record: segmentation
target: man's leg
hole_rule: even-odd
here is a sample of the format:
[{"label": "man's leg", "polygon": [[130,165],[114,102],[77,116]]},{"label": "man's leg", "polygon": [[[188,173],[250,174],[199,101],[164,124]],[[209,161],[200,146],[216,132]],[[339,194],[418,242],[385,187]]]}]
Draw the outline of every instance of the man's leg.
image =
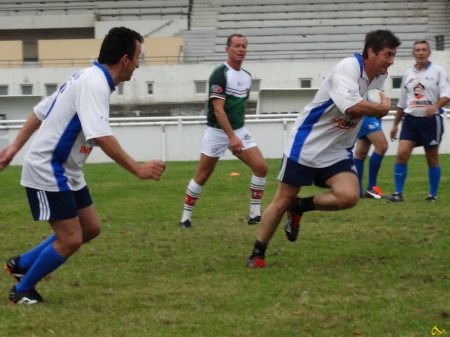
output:
[{"label": "man's leg", "polygon": [[414,148],[416,143],[412,141],[406,140],[400,140],[398,149],[397,153],[396,162],[394,166],[394,173],[395,191],[392,196],[387,199],[390,201],[395,202],[399,201],[403,201],[403,193],[404,185],[407,175],[407,163]]},{"label": "man's leg", "polygon": [[371,142],[365,137],[363,137],[357,140],[355,149],[354,154],[354,158],[355,166],[357,170],[360,189],[360,197],[364,196],[363,186],[364,166],[364,162],[368,154],[371,144]]},{"label": "man's leg", "polygon": [[282,182],[279,182],[276,194],[273,200],[263,213],[258,229],[256,239],[252,253],[248,259],[247,266],[252,268],[253,267],[260,268],[265,266],[264,259],[267,246],[286,211],[298,194],[300,190],[300,186],[292,186]]},{"label": "man's leg", "polygon": [[371,156],[369,163],[369,176],[367,190],[373,190],[377,185],[377,178],[381,164],[388,147],[387,141],[383,131],[377,131],[367,135],[367,137],[374,146],[375,147],[374,151]]},{"label": "man's leg", "polygon": [[[37,301],[32,303],[42,302],[42,298],[37,293],[35,289],[36,284],[46,276],[58,268],[73,254],[77,251],[82,244],[83,240],[83,236],[78,217],[70,219],[62,220],[51,220],[49,221],[58,239],[43,249],[37,259],[23,278],[11,291],[10,298],[11,303],[20,303],[24,297],[27,301],[31,298]],[[29,293],[32,297],[27,298]],[[40,300],[35,297],[39,296]]]},{"label": "man's leg", "polygon": [[332,189],[324,194],[316,195],[313,200],[316,210],[329,211],[341,210],[350,208],[356,205],[358,201],[358,193],[359,187],[358,180],[355,174],[350,172],[342,172],[333,176],[326,181],[326,184]]},{"label": "man's leg", "polygon": [[429,194],[426,200],[429,201],[437,201],[437,195],[440,181],[441,173],[441,169],[438,156],[438,147],[434,147],[432,148],[425,148],[425,152],[428,166],[429,167],[428,171],[429,183]]},{"label": "man's leg", "polygon": [[235,154],[237,158],[244,162],[253,172],[250,185],[251,200],[250,209],[250,213],[248,219],[248,225],[259,223],[261,218],[261,202],[265,187],[266,183],[266,178],[268,167],[258,147],[255,146],[246,150],[239,154]]},{"label": "man's leg", "polygon": [[56,239],[56,235],[52,234],[50,237],[45,240],[40,244],[29,251],[23,254],[14,256],[7,259],[4,265],[4,269],[13,277],[15,278],[17,283],[20,282],[25,275],[29,270],[40,254],[47,246],[52,244]]},{"label": "man's leg", "polygon": [[[83,231],[83,243],[88,242],[100,234],[100,226],[98,218],[90,196],[89,191],[86,186],[83,190],[73,192],[76,200],[77,206],[82,208],[77,211]],[[26,253],[8,259],[5,265],[5,269],[12,274],[18,269],[22,271],[20,277],[13,276],[19,281],[33,264],[42,251],[56,240],[56,235],[54,232],[52,235],[36,247]]]},{"label": "man's leg", "polygon": [[184,207],[182,217],[179,225],[183,228],[192,228],[191,220],[193,209],[201,193],[203,185],[206,183],[213,171],[220,157],[210,157],[202,153],[200,159],[194,178],[190,181],[187,187],[186,191]]}]

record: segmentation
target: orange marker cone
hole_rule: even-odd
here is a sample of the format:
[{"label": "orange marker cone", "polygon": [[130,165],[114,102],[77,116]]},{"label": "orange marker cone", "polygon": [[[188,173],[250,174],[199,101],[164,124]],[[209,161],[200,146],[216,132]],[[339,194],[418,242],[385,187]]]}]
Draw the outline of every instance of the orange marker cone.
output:
[{"label": "orange marker cone", "polygon": [[232,172],[230,175],[231,177],[240,176],[240,174],[236,172]]}]

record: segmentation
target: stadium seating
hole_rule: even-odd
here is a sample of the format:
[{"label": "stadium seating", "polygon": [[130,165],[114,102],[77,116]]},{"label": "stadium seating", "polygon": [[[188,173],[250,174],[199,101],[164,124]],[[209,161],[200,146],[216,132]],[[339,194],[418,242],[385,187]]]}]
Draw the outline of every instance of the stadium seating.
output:
[{"label": "stadium seating", "polygon": [[299,0],[229,0],[225,1],[211,0],[194,0],[191,16],[191,32],[181,32],[185,40],[185,60],[214,61],[225,58],[224,46],[228,35],[235,33],[245,34],[249,43],[249,52],[247,59],[270,61],[276,59],[292,60],[312,57],[320,59],[339,58],[362,50],[364,35],[369,31],[377,29],[390,29],[403,41],[398,51],[398,56],[410,54],[414,40],[428,40],[434,47],[434,36],[438,34],[450,35],[450,20],[448,16],[448,1],[441,0],[427,1],[412,1],[394,0],[387,2],[372,2],[357,0],[345,0],[338,3],[334,0],[317,0],[313,1]]},{"label": "stadium seating", "polygon": [[100,21],[121,19],[119,20],[158,18],[171,19],[183,17],[187,17],[189,5],[189,0],[167,0],[125,1],[96,1],[80,0],[74,1],[46,0],[40,1],[24,0],[19,1],[2,1],[0,4],[0,16],[21,16],[58,15],[62,14],[69,15],[95,13]]}]

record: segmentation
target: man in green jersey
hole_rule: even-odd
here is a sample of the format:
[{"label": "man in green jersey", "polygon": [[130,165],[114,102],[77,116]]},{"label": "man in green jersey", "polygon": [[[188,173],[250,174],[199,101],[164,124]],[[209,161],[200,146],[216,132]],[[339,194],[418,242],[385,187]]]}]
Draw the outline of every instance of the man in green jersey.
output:
[{"label": "man in green jersey", "polygon": [[247,41],[243,35],[233,34],[228,38],[226,50],[228,57],[227,61],[215,68],[209,79],[209,94],[207,124],[202,142],[201,157],[195,174],[187,186],[183,214],[179,226],[183,228],[192,228],[191,219],[193,208],[200,195],[203,186],[213,172],[219,158],[225,154],[227,147],[239,159],[245,163],[253,172],[250,185],[251,195],[251,203],[248,224],[259,224],[261,217],[261,200],[266,183],[267,165],[260,151],[252,137],[244,125],[246,100],[248,99],[252,81],[251,75],[240,67],[246,55]]}]

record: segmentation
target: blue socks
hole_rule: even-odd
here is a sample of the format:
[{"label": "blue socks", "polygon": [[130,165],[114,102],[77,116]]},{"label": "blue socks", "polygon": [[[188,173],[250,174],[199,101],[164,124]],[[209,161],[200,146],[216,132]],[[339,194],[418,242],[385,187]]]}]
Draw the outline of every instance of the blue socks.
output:
[{"label": "blue socks", "polygon": [[407,173],[407,164],[400,164],[396,163],[394,167],[394,175],[395,187],[395,191],[401,194],[403,194],[404,183],[406,179]]},{"label": "blue socks", "polygon": [[24,268],[30,268],[34,263],[42,251],[49,245],[56,241],[56,236],[53,232],[53,234],[39,245],[31,250],[23,254],[21,254],[18,263],[19,267]]},{"label": "blue socks", "polygon": [[428,173],[430,187],[429,194],[434,195],[432,196],[437,196],[437,193],[439,185],[441,174],[441,167],[439,166],[435,166],[437,167],[429,168]]},{"label": "blue socks", "polygon": [[360,191],[360,196],[363,196],[362,181],[364,170],[364,161],[363,161],[359,159],[353,158],[357,171],[359,183]]},{"label": "blue socks", "polygon": [[15,287],[16,291],[19,293],[24,292],[28,290],[33,289],[40,280],[55,270],[67,260],[60,256],[54,248],[52,244],[46,246],[39,255],[35,262],[31,267],[24,277]]},{"label": "blue socks", "polygon": [[377,178],[381,165],[384,155],[376,154],[378,153],[373,152],[370,159],[369,164],[369,169],[368,186],[368,190],[372,189],[373,187],[377,185]]}]

